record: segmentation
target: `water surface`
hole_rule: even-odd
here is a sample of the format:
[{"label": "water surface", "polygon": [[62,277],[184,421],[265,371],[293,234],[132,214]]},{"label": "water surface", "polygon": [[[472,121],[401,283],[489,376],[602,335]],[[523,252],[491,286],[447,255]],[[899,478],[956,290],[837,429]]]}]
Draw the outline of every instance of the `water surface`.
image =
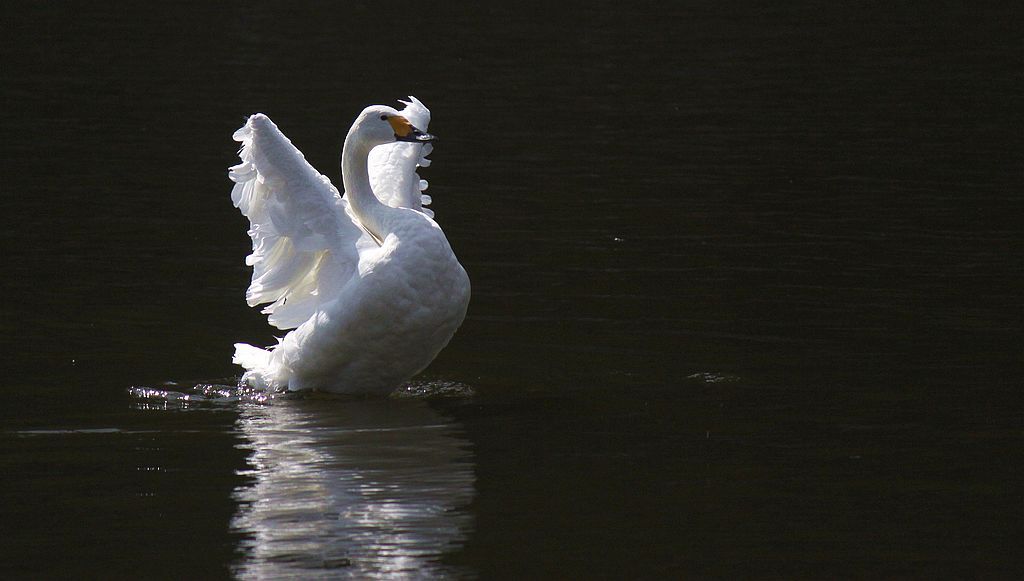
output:
[{"label": "water surface", "polygon": [[[6,81],[0,86],[4,292],[0,330],[7,396],[0,412],[0,572],[9,577],[99,576],[112,577],[409,576],[412,569],[440,577],[593,578],[1012,578],[1021,576],[1021,345],[1020,131],[1016,10],[702,3],[628,7],[590,2],[531,7],[348,3],[345,7],[183,3],[165,6],[13,3],[0,36]],[[248,282],[246,222],[229,203],[226,169],[236,158],[231,134],[252,111],[268,113],[318,169],[335,180],[343,133],[361,107],[412,93],[431,106],[439,142],[426,171],[437,217],[473,281],[473,301],[464,326],[424,379],[470,385],[475,397],[435,400],[175,406],[141,405],[127,396],[127,387],[230,377],[232,342],[273,343],[264,318],[241,300]]]}]

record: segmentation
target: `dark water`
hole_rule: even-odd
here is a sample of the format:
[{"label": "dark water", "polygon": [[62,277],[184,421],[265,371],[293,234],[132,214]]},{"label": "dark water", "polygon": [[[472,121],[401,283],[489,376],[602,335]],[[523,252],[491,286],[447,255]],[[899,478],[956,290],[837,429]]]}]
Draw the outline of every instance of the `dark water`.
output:
[{"label": "dark water", "polygon": [[[1021,91],[1020,10],[935,5],[919,8],[759,3],[563,4],[521,5],[176,3],[166,5],[14,2],[2,16],[0,105],[3,403],[0,407],[0,566],[1,577],[266,578],[478,577],[489,578],[1010,578],[1024,576],[1021,429]],[[233,341],[271,342],[270,328],[241,298],[248,283],[246,221],[230,206],[225,168],[236,160],[231,133],[254,110],[269,113],[316,167],[336,180],[341,140],[352,118],[367,103],[388,103],[412,93],[432,107],[439,143],[428,171],[437,217],[474,282],[473,303],[463,328],[424,379],[470,385],[476,397],[432,401],[293,401],[164,409],[128,398],[127,387],[230,376]]]}]

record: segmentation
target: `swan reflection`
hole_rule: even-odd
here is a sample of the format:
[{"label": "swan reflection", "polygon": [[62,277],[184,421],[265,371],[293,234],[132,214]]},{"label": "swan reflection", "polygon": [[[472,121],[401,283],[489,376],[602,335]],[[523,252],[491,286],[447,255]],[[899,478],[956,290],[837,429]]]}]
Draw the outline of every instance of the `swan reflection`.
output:
[{"label": "swan reflection", "polygon": [[458,426],[419,401],[298,401],[281,401],[245,409],[239,423],[252,451],[249,461],[252,483],[234,493],[241,506],[232,527],[245,536],[242,561],[235,571],[244,578],[313,577],[430,577],[458,575],[459,571],[441,562],[442,556],[461,546],[473,522],[465,508],[474,496],[474,474],[471,451]]}]

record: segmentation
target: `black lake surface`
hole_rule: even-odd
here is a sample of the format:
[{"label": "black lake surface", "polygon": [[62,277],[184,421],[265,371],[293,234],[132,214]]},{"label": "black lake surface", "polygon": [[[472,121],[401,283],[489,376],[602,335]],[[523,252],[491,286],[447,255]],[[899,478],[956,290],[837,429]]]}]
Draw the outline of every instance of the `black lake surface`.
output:
[{"label": "black lake surface", "polygon": [[[1019,8],[821,6],[814,3],[568,3],[543,5],[176,3],[166,5],[16,2],[4,6],[0,129],[3,301],[0,322],[6,397],[0,409],[0,577],[173,578],[1021,578],[1024,517],[1022,477],[1021,140]],[[226,170],[237,158],[231,135],[251,112],[267,112],[318,169],[339,184],[338,159],[345,131],[362,107],[411,95],[429,105],[439,142],[425,170],[436,216],[474,283],[465,325],[419,381],[469,385],[475,397],[434,400],[347,401],[300,399],[261,404],[162,406],[131,400],[127,387],[230,377],[233,342],[272,343],[273,331],[242,298],[249,279],[247,222],[231,205]]]}]

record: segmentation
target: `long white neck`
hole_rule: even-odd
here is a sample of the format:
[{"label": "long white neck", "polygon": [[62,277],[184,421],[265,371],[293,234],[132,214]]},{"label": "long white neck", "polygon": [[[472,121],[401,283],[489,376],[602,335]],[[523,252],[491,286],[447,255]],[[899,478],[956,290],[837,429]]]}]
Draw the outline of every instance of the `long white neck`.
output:
[{"label": "long white neck", "polygon": [[379,242],[387,236],[384,225],[384,218],[387,208],[372,192],[368,172],[368,156],[372,147],[352,129],[346,137],[341,160],[343,184],[346,197],[355,216],[361,223]]}]

